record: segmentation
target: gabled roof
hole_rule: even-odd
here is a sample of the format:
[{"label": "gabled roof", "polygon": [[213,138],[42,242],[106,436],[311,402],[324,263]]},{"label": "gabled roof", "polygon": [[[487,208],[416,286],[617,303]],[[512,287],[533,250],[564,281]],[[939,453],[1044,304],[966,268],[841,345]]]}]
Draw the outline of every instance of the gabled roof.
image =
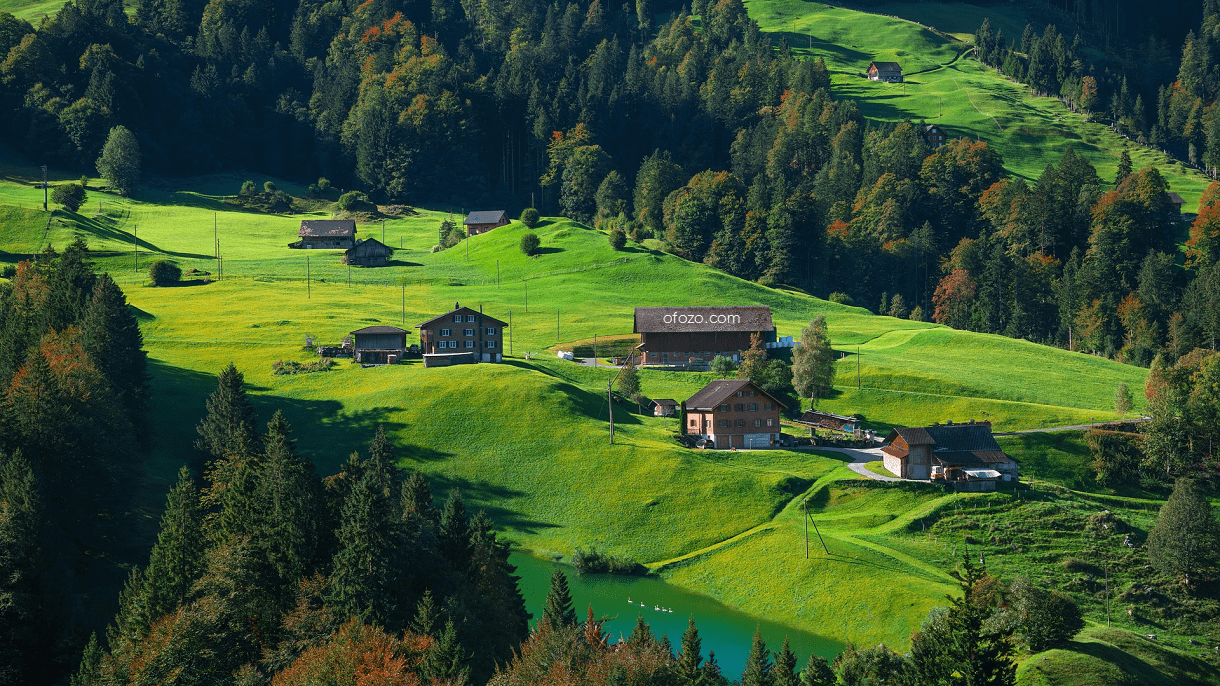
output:
[{"label": "gabled roof", "polygon": [[495,224],[506,220],[506,212],[503,210],[492,210],[488,211],[477,211],[469,213],[464,221],[464,225],[481,224]]},{"label": "gabled roof", "polygon": [[730,306],[726,307],[635,307],[633,333],[686,332],[758,332],[775,330],[769,306]]},{"label": "gabled roof", "polygon": [[802,423],[812,423],[818,420],[819,416],[840,421],[854,423],[860,421],[855,417],[850,417],[838,415],[832,413],[819,411],[811,409],[806,411],[802,414],[801,418],[795,421]]},{"label": "gabled roof", "polygon": [[870,67],[875,66],[878,71],[896,71],[901,72],[901,67],[899,63],[895,62],[881,62],[875,61],[870,63]]},{"label": "gabled roof", "polygon": [[777,403],[781,407],[787,408],[786,404],[778,400],[747,379],[714,380],[688,399],[685,404],[688,409],[700,411],[711,411],[717,406],[733,396],[736,392],[748,386]]},{"label": "gabled roof", "polygon": [[415,328],[423,328],[444,319],[449,318],[451,319],[453,315],[460,313],[464,315],[470,314],[482,316],[482,324],[494,323],[503,326],[508,326],[507,323],[494,317],[479,312],[468,307],[464,307],[455,302],[455,309],[416,325]]},{"label": "gabled roof", "polygon": [[338,220],[302,220],[298,236],[303,237],[352,237],[357,232],[355,221],[348,219]]},{"label": "gabled roof", "polygon": [[671,406],[676,407],[678,404],[678,402],[672,399],[663,398],[661,399],[656,399],[652,400],[652,404],[659,406]]},{"label": "gabled roof", "polygon": [[371,247],[378,246],[388,251],[392,250],[391,248],[373,237],[368,239],[358,240],[352,248],[347,249],[344,253],[353,253],[357,251],[357,248],[367,249]]},{"label": "gabled roof", "polygon": [[891,448],[895,439],[900,435],[909,446],[930,445],[932,457],[947,465],[954,466],[978,466],[1017,461],[1003,451],[992,435],[990,422],[973,422],[966,424],[938,424],[926,427],[896,427],[883,442],[883,451],[903,458],[906,453],[898,448]]},{"label": "gabled roof", "polygon": [[896,427],[882,444],[886,445],[891,444],[896,437],[901,436],[906,443],[910,446],[919,445],[933,445],[935,442],[925,429],[921,427]]},{"label": "gabled roof", "polygon": [[1170,191],[1165,193],[1171,203],[1177,205],[1181,205],[1185,204],[1185,200],[1178,194],[1174,192]]},{"label": "gabled roof", "polygon": [[391,326],[370,326],[350,332],[353,334],[405,334],[409,332],[399,328]]}]

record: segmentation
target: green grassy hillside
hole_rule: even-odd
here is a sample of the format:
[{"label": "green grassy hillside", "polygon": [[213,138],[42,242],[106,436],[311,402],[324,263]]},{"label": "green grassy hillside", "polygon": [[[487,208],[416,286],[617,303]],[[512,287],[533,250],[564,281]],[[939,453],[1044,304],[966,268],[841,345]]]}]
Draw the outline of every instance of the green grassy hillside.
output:
[{"label": "green grassy hillside", "polygon": [[[966,48],[985,15],[1010,38],[1019,37],[1025,21],[1017,7],[984,8],[958,3],[893,2],[859,11],[803,0],[744,0],[750,14],[766,32],[785,37],[795,54],[823,57],[831,73],[835,97],[855,99],[866,118],[885,121],[913,120],[939,124],[951,135],[985,140],[1002,152],[1007,170],[1028,179],[1037,178],[1048,163],[1055,163],[1069,145],[1091,162],[1103,179],[1112,179],[1122,150],[1128,150],[1136,167],[1156,166],[1186,202],[1186,211],[1193,211],[1208,179],[1161,154],[1128,141],[1101,124],[1089,123],[1055,99],[1033,97],[1028,87],[1010,80],[973,59]],[[869,81],[863,75],[870,61],[899,61],[906,76],[906,84],[888,84]]]}]

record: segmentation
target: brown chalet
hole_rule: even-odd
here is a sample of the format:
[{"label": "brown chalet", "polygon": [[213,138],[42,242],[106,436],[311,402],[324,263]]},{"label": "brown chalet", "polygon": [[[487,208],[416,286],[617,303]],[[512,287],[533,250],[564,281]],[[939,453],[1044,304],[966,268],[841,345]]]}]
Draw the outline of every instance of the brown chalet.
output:
[{"label": "brown chalet", "polygon": [[[883,442],[882,449],[886,469],[903,478],[920,480],[943,478],[950,482],[960,482],[958,490],[994,490],[995,480],[1018,480],[1018,462],[1003,451],[993,437],[990,422],[972,422],[965,424],[935,424],[925,427],[896,427]],[[980,482],[978,487],[966,486],[971,482]]]},{"label": "brown chalet", "polygon": [[341,220],[302,220],[298,235],[300,240],[291,247],[307,249],[341,249],[345,250],[354,246],[354,237],[357,230],[354,220],[345,219]]},{"label": "brown chalet", "polygon": [[382,267],[387,266],[393,250],[376,239],[357,240],[355,245],[345,251],[343,262],[349,265],[372,267]]},{"label": "brown chalet", "polygon": [[363,364],[393,364],[402,359],[407,350],[406,339],[407,331],[391,326],[370,326],[351,332],[353,339],[353,353],[354,361]]},{"label": "brown chalet", "polygon": [[641,342],[637,347],[644,365],[684,364],[688,363],[709,364],[715,356],[724,356],[739,361],[743,352],[749,349],[752,334],[758,333],[764,342],[775,342],[776,332],[768,306],[738,306],[731,307],[636,307],[634,317],[634,332],[640,335]]},{"label": "brown chalet", "polygon": [[456,303],[453,310],[427,321],[416,325],[420,332],[420,343],[424,358],[425,366],[441,366],[472,362],[500,362],[502,357],[505,322]]},{"label": "brown chalet", "polygon": [[900,64],[896,62],[875,62],[870,62],[867,72],[867,76],[869,80],[891,83],[902,83],[904,78]]},{"label": "brown chalet", "polygon": [[464,221],[464,225],[467,231],[468,236],[474,236],[499,227],[508,225],[510,222],[504,210],[495,210],[491,211],[477,211],[469,213]]},{"label": "brown chalet", "polygon": [[947,134],[936,124],[925,125],[923,133],[925,140],[931,149],[936,149],[945,145],[948,139]]},{"label": "brown chalet", "polygon": [[685,434],[707,441],[706,447],[723,449],[734,448],[768,448],[779,444],[781,435],[780,412],[786,405],[768,394],[749,380],[715,380],[684,402]]},{"label": "brown chalet", "polygon": [[1173,214],[1176,216],[1181,216],[1182,208],[1185,204],[1185,200],[1180,195],[1171,191],[1166,193],[1167,198]]}]

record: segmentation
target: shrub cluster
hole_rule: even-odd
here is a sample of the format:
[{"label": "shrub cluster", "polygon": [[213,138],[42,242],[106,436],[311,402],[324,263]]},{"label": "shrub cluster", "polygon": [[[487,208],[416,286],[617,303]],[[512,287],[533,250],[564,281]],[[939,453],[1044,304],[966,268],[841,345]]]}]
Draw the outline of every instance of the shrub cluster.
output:
[{"label": "shrub cluster", "polygon": [[642,574],[646,571],[644,567],[635,561],[629,558],[611,555],[600,550],[594,545],[587,551],[581,548],[576,549],[572,558],[573,566],[581,573],[605,573],[623,575],[633,575]]},{"label": "shrub cluster", "polygon": [[274,375],[290,375],[317,372],[323,372],[328,371],[335,366],[334,360],[330,358],[323,358],[319,360],[305,363],[289,360],[277,360],[272,366]]},{"label": "shrub cluster", "polygon": [[149,268],[148,275],[153,284],[157,286],[165,286],[179,283],[182,273],[182,269],[172,262],[163,259],[154,261]]}]

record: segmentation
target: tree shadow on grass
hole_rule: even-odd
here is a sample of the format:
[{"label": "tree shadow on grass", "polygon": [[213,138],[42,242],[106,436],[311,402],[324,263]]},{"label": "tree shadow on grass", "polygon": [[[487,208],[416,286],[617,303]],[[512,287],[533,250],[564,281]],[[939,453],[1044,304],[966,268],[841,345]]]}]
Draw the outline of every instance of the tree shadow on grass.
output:
[{"label": "tree shadow on grass", "polygon": [[[505,359],[502,363],[549,376],[562,381],[555,388],[565,393],[571,398],[577,410],[586,417],[597,420],[608,420],[606,408],[604,395],[599,392],[591,392],[576,385],[576,379],[562,374],[561,372],[540,366],[534,366],[522,361]],[[628,401],[624,402],[622,398],[615,396],[615,409],[623,414],[620,418],[617,414],[615,425],[641,424],[640,417],[636,403]]]},{"label": "tree shadow on grass", "polygon": [[534,257],[535,256],[560,253],[566,251],[562,248],[554,247],[541,247],[536,250]]},{"label": "tree shadow on grass", "polygon": [[442,501],[452,489],[456,489],[461,493],[469,512],[483,510],[502,527],[509,527],[525,533],[534,534],[543,529],[558,528],[559,524],[531,519],[524,516],[520,512],[507,507],[506,503],[525,496],[525,492],[483,480],[473,480],[460,476],[432,475],[429,479],[436,501]]}]

